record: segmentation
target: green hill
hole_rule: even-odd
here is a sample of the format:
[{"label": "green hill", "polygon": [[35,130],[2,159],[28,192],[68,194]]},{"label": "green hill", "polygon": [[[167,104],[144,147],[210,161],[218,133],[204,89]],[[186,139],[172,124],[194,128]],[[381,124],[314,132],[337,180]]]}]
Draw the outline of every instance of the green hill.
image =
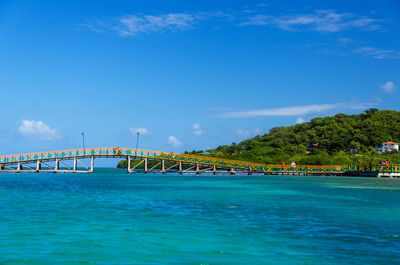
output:
[{"label": "green hill", "polygon": [[[358,150],[354,157],[356,163],[378,163],[377,152],[373,147],[380,146],[382,142],[389,141],[400,142],[400,112],[392,110],[386,110],[370,109],[358,115],[348,115],[341,113],[332,116],[320,118],[315,118],[308,122],[286,127],[280,127],[272,128],[269,133],[236,143],[229,145],[223,145],[211,150],[206,150],[212,156],[226,158],[237,159],[241,159],[243,147],[243,160],[266,163],[281,163],[281,160],[288,164],[293,159],[299,164],[350,164],[353,160],[353,154],[349,148],[357,148]],[[388,160],[392,163],[396,163],[396,154],[381,154],[380,160]],[[201,153],[204,151],[193,151],[188,153]]]}]

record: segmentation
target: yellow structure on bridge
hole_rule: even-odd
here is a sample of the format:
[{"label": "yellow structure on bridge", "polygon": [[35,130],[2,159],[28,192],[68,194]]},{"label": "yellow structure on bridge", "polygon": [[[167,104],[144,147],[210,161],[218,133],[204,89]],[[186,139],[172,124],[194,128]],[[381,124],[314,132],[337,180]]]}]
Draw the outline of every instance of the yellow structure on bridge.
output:
[{"label": "yellow structure on bridge", "polygon": [[[349,175],[372,176],[400,176],[400,165],[392,165],[388,167],[365,165],[352,166],[346,165],[299,165],[294,168],[288,166],[284,167],[280,165],[270,165],[245,161],[225,159],[200,155],[191,155],[148,150],[128,148],[86,148],[44,152],[29,153],[21,154],[0,156],[0,172],[18,173],[27,172],[35,172],[92,173],[94,170],[94,162],[95,158],[124,158],[128,160],[128,165],[127,169],[128,173],[142,172],[147,173],[209,173],[213,174],[222,173],[236,174],[237,173],[244,173],[251,174],[255,173],[268,175],[279,174],[310,175]],[[90,159],[90,165],[86,165],[81,159]],[[66,160],[73,160],[72,166],[65,163]],[[132,160],[140,160],[132,166]],[[149,161],[155,161],[150,168]]]}]

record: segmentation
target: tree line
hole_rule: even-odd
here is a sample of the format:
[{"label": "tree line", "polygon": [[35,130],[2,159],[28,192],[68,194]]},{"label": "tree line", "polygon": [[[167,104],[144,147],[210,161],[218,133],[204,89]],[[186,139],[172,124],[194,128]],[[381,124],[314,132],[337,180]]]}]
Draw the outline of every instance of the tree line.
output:
[{"label": "tree line", "polygon": [[[294,160],[298,164],[320,165],[325,164],[350,164],[354,162],[358,164],[378,163],[378,156],[375,146],[381,146],[382,142],[391,141],[400,142],[400,112],[392,110],[379,110],[374,107],[359,114],[350,115],[339,113],[333,116],[315,118],[310,121],[290,126],[272,128],[268,133],[229,145],[221,145],[213,150],[184,152],[191,154],[205,154],[209,156],[241,160],[242,156],[244,160],[271,164],[289,163]],[[397,153],[379,154],[379,160],[387,160],[391,163],[395,163]]]}]

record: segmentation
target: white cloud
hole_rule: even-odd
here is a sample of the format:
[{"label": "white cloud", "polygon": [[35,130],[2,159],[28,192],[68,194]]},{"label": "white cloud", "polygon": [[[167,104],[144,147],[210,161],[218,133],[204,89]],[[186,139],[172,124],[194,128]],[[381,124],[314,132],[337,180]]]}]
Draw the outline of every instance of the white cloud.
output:
[{"label": "white cloud", "polygon": [[339,38],[339,40],[338,40],[341,44],[345,45],[353,42],[354,41],[350,38]]},{"label": "white cloud", "polygon": [[235,131],[235,135],[236,134],[242,137],[248,137],[246,138],[252,137],[258,135],[260,135],[262,132],[262,130],[257,128],[255,129],[239,129]]},{"label": "white cloud", "polygon": [[115,32],[121,36],[135,36],[141,33],[158,32],[167,30],[172,31],[186,30],[194,27],[202,20],[206,20],[212,18],[224,17],[229,19],[233,16],[220,12],[197,12],[195,13],[183,12],[181,13],[171,13],[159,15],[131,14],[123,17],[115,18],[111,20],[106,20],[94,19],[88,23],[80,24],[84,27],[96,32],[103,33],[109,31]]},{"label": "white cloud", "polygon": [[396,59],[400,58],[400,52],[398,51],[383,49],[372,47],[363,47],[356,49],[353,51],[354,53],[363,54],[378,59]]},{"label": "white cloud", "polygon": [[283,30],[310,30],[322,32],[339,32],[345,30],[353,29],[376,30],[380,28],[380,20],[370,18],[361,16],[351,13],[338,13],[334,10],[318,10],[313,13],[306,14],[284,15],[278,17],[262,15],[258,15],[248,18],[248,20],[240,24],[241,26],[254,25],[274,25]]},{"label": "white cloud", "polygon": [[182,144],[182,142],[175,137],[173,136],[169,136],[168,139],[168,143],[172,146],[176,148],[180,147]]},{"label": "white cloud", "polygon": [[385,84],[381,85],[381,88],[384,92],[389,93],[393,92],[395,89],[395,83],[392,81],[387,81]]},{"label": "white cloud", "polygon": [[365,102],[366,103],[353,102],[351,103],[346,103],[326,104],[314,105],[296,106],[279,108],[261,109],[243,111],[231,112],[226,112],[218,114],[219,117],[230,118],[244,118],[249,117],[272,116],[304,116],[308,114],[315,113],[320,113],[326,111],[333,110],[337,110],[341,111],[344,109],[349,109],[353,110],[358,109],[367,109],[375,106],[378,104]]},{"label": "white cloud", "polygon": [[194,134],[198,136],[202,135],[205,132],[202,129],[200,124],[199,123],[195,123],[192,127],[193,131]]},{"label": "white cloud", "polygon": [[138,133],[141,135],[149,135],[150,133],[150,131],[148,129],[144,128],[131,128],[129,129],[132,134],[135,135]]},{"label": "white cloud", "polygon": [[220,117],[235,118],[246,117],[269,116],[303,116],[310,113],[317,113],[322,111],[334,109],[338,105],[334,104],[323,104],[321,105],[313,105],[299,106],[280,108],[263,109],[233,112],[228,112],[220,114]]},{"label": "white cloud", "polygon": [[360,110],[365,110],[374,107],[378,105],[377,103],[366,102],[356,103],[358,102],[353,102],[351,103],[344,103],[338,104],[338,107],[343,109]]},{"label": "white cloud", "polygon": [[18,129],[18,132],[23,136],[31,137],[36,138],[42,140],[55,140],[63,138],[62,134],[56,129],[52,128],[48,125],[41,121],[27,120],[22,120],[22,121]]},{"label": "white cloud", "polygon": [[192,27],[195,20],[194,16],[190,14],[180,13],[173,13],[169,14],[157,16],[149,15],[130,15],[126,17],[122,18],[118,20],[120,24],[118,28],[118,33],[121,35],[126,35],[131,36],[136,35],[141,32],[154,32],[166,29],[171,30],[181,30],[186,29]]},{"label": "white cloud", "polygon": [[305,122],[305,121],[302,117],[298,117],[296,121],[296,124],[300,124]]},{"label": "white cloud", "polygon": [[258,14],[258,15],[253,16],[248,18],[248,20],[240,24],[240,26],[244,26],[253,25],[262,26],[270,24],[274,24],[272,22],[273,18],[274,17],[270,16]]}]

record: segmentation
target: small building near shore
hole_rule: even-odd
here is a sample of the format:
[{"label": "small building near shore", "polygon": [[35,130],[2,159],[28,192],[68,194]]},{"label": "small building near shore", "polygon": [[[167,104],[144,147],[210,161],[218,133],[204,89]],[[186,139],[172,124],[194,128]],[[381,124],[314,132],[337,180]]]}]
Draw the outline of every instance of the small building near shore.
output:
[{"label": "small building near shore", "polygon": [[384,142],[381,147],[379,151],[379,152],[383,153],[388,152],[399,151],[399,144],[394,142]]}]

